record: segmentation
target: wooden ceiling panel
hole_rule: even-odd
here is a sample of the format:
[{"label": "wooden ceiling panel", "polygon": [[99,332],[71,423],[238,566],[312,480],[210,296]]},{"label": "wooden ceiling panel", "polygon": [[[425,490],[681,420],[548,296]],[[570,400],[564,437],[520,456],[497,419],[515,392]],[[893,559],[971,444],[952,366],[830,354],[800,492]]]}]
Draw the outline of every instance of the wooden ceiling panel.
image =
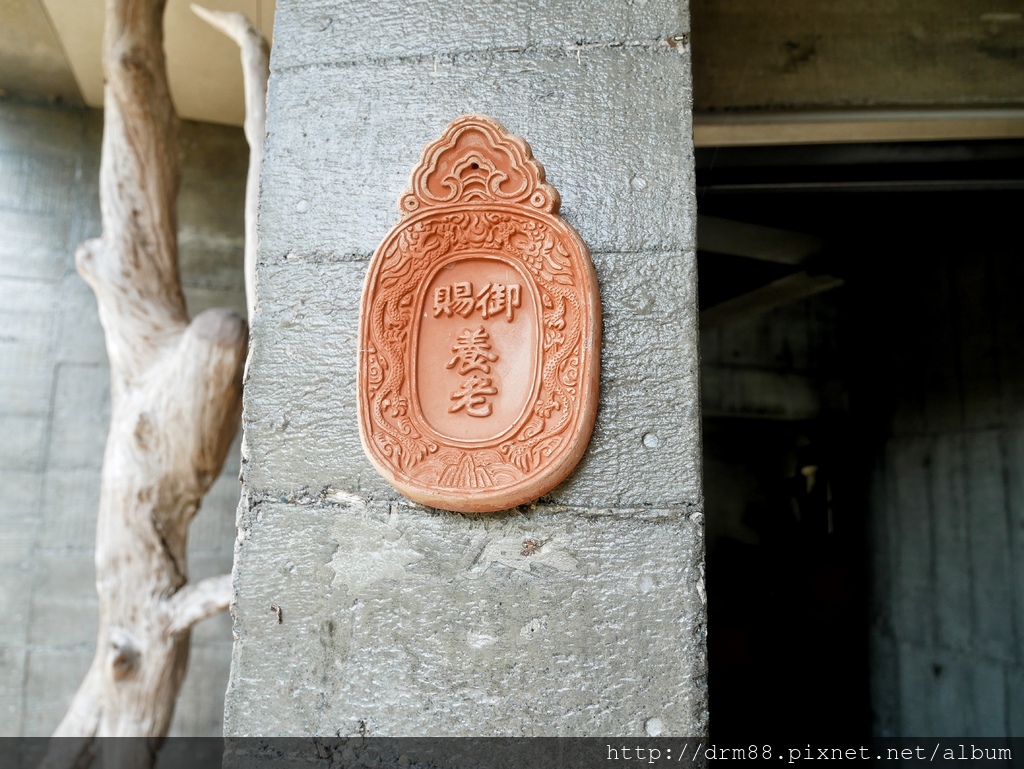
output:
[{"label": "wooden ceiling panel", "polygon": [[[188,0],[169,0],[165,16],[165,45],[171,91],[178,111],[182,118],[240,126],[244,117],[244,95],[239,52],[235,43],[210,27],[191,12]],[[73,72],[87,104],[100,108],[103,100],[103,80],[101,60],[103,24],[103,4],[78,0],[42,0],[59,36]],[[203,0],[202,4],[211,9],[243,12],[270,37],[275,7],[275,0]]]},{"label": "wooden ceiling panel", "polygon": [[40,0],[0,0],[0,92],[33,96],[42,96],[70,103],[82,104],[82,98],[58,39],[50,24]]}]

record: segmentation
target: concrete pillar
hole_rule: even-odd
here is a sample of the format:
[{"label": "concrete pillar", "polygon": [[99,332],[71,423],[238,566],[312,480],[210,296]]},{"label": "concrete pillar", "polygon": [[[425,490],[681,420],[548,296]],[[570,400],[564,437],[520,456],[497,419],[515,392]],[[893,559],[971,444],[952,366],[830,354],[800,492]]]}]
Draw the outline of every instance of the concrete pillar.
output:
[{"label": "concrete pillar", "polygon": [[[685,0],[466,1],[278,0],[260,214],[259,299],[246,392],[244,482],[236,557],[235,647],[225,726],[228,735],[318,734],[427,735],[694,735],[706,730],[702,514],[688,12]],[[421,151],[455,116],[486,113],[528,140],[563,199],[562,215],[580,232],[593,253],[604,306],[601,401],[587,455],[567,481],[533,505],[491,515],[457,515],[409,503],[379,477],[361,451],[357,427],[355,379],[358,304],[369,256],[398,217],[397,200]]]}]

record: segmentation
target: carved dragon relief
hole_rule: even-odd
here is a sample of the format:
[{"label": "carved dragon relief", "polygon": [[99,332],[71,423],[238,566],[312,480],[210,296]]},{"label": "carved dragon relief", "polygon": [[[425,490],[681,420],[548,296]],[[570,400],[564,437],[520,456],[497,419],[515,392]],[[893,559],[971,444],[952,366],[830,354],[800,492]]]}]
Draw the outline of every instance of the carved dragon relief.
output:
[{"label": "carved dragon relief", "polygon": [[[391,484],[414,500],[449,510],[480,512],[500,510],[535,499],[563,480],[577,463],[589,439],[596,411],[599,372],[600,308],[596,279],[586,246],[575,231],[556,214],[561,201],[525,142],[485,116],[466,116],[453,121],[438,140],[427,146],[399,203],[403,218],[381,243],[370,266],[362,298],[358,383],[361,439],[369,459]],[[445,275],[463,279],[443,286]]]}]

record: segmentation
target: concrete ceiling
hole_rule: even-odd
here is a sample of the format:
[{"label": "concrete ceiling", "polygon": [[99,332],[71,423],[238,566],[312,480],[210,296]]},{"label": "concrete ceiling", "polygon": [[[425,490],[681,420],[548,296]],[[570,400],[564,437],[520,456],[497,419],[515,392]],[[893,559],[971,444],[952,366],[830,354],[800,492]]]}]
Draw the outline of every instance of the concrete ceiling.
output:
[{"label": "concrete ceiling", "polygon": [[[98,0],[0,0],[0,90],[8,93],[100,107],[103,101],[103,79],[101,61],[104,4]],[[243,85],[237,45],[192,14],[188,0],[168,0],[165,18],[165,41],[171,90],[178,112],[183,118],[240,126],[244,117]],[[275,0],[201,0],[201,4],[215,10],[242,11],[271,39]]]},{"label": "concrete ceiling", "polygon": [[[693,58],[696,143],[703,145],[885,141],[985,138],[1018,138],[1024,136],[1024,15],[1018,0],[862,0],[854,8],[812,0],[775,0],[767,7],[759,0],[689,0],[693,24]],[[0,93],[101,107],[103,95],[101,57],[104,0],[0,0]],[[181,117],[240,126],[244,116],[242,72],[236,45],[190,12],[189,0],[168,0],[165,23],[170,86]],[[209,8],[245,12],[270,40],[276,0],[198,0]]]}]

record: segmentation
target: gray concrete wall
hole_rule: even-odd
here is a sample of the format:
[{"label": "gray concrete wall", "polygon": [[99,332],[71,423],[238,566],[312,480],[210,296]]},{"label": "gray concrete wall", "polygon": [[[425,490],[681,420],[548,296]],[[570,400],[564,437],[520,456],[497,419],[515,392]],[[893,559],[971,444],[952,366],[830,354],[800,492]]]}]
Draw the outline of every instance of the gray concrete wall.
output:
[{"label": "gray concrete wall", "polygon": [[[493,735],[699,734],[706,730],[702,516],[688,22],[685,2],[418,2],[382,4],[370,0],[278,2],[260,219],[259,297],[245,405],[244,500],[236,556],[235,649],[224,724],[228,734]],[[462,516],[408,503],[375,473],[358,444],[355,384],[357,311],[370,253],[398,217],[397,200],[421,151],[456,115],[487,113],[527,139],[563,198],[563,213],[592,249],[604,302],[601,403],[590,448],[571,478],[535,504],[494,515]],[[522,554],[527,538],[543,544],[534,555]],[[280,625],[270,605],[283,609]]]},{"label": "gray concrete wall", "polygon": [[[0,736],[49,735],[62,716],[94,653],[97,612],[93,560],[100,469],[109,413],[106,353],[92,293],[74,270],[73,253],[78,242],[99,234],[98,171],[102,116],[99,111],[45,108],[0,101],[0,489],[0,601],[6,616],[0,628]],[[244,314],[242,209],[248,150],[240,130],[186,123],[182,132],[184,179],[181,200],[181,263],[188,304],[193,313],[214,306],[228,306]],[[224,615],[197,626],[189,671],[172,728],[174,735],[220,735],[231,642],[229,619]],[[201,578],[229,571],[239,488],[237,448],[193,523],[189,553],[191,576]]]},{"label": "gray concrete wall", "polygon": [[992,247],[990,243],[1013,243],[1020,238],[1006,212],[1014,209],[1008,204],[999,213],[976,212],[966,240],[924,244],[899,258],[919,268],[888,275],[870,307],[883,309],[864,335],[877,341],[875,384],[883,391],[874,417],[885,421],[873,471],[871,558],[873,575],[871,644],[872,702],[878,735],[1024,736],[1024,568],[1024,482],[1024,415],[1020,393],[1024,377],[1024,318],[1017,295],[1024,275],[1016,246]]}]

